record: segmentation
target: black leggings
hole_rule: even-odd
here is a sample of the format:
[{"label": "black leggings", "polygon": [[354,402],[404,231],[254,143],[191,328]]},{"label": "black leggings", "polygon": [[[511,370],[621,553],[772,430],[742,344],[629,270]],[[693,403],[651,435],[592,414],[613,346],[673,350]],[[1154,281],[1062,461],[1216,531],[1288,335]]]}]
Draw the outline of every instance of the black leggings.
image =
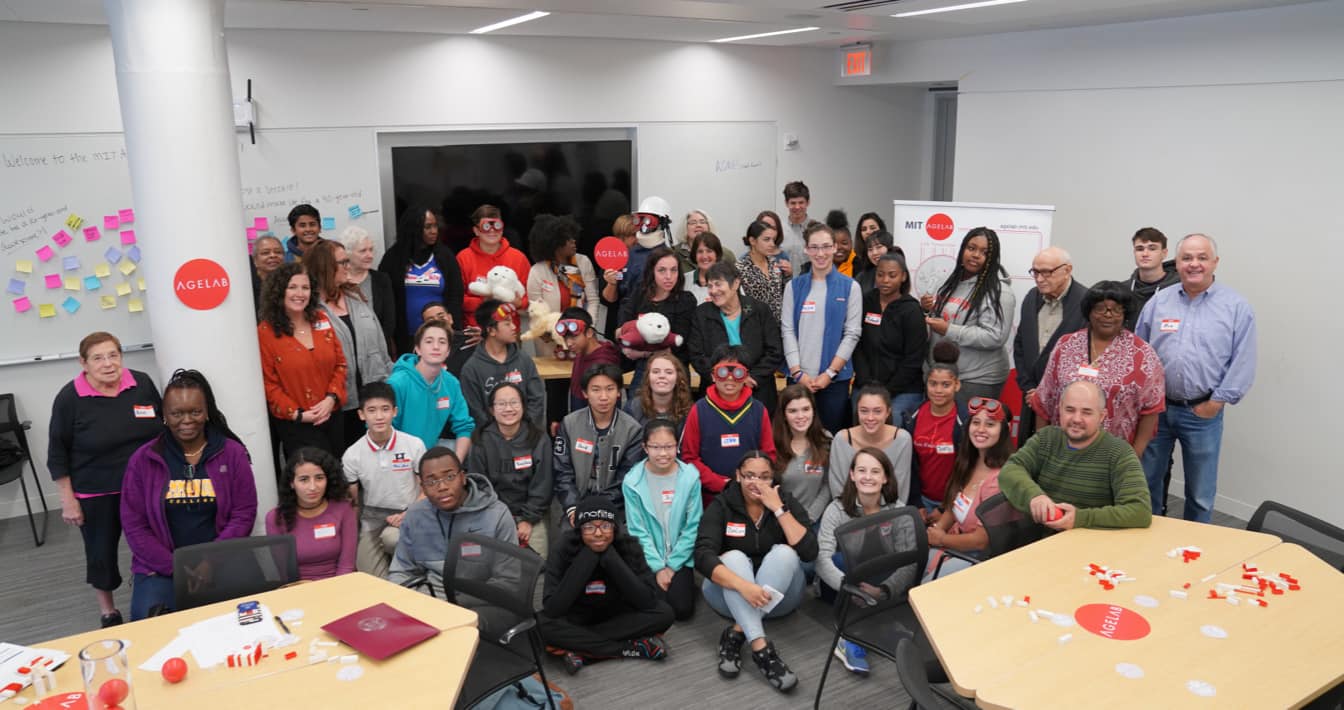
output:
[{"label": "black leggings", "polygon": [[[283,448],[282,456],[287,457],[301,448],[308,446],[319,448],[331,454],[339,460],[345,451],[343,432],[344,416],[338,411],[332,414],[324,424],[318,425],[271,418],[277,440],[272,443]],[[282,469],[277,468],[278,479]]]},{"label": "black leggings", "polygon": [[540,632],[547,645],[593,657],[606,658],[620,656],[626,641],[663,633],[672,625],[674,617],[672,610],[666,603],[659,601],[653,609],[648,611],[628,610],[597,622],[579,617],[554,618],[540,615]]},{"label": "black leggings", "polygon": [[697,599],[700,595],[694,579],[694,567],[684,567],[675,573],[668,589],[664,592],[659,589],[662,598],[673,610],[676,621],[684,621],[690,618],[694,613]]}]

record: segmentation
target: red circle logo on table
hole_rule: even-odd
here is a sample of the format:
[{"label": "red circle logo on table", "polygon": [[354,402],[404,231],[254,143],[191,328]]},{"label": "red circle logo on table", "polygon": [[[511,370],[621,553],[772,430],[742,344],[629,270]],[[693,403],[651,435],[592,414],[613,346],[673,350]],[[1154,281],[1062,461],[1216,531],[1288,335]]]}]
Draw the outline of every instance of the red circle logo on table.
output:
[{"label": "red circle logo on table", "polygon": [[183,264],[176,272],[173,279],[174,291],[181,302],[190,308],[198,310],[210,310],[221,304],[228,295],[230,282],[227,273],[218,263],[207,259],[194,259]]},{"label": "red circle logo on table", "polygon": [[597,265],[604,270],[620,270],[626,266],[629,256],[628,248],[622,240],[613,236],[609,236],[602,239],[595,245],[594,258]]},{"label": "red circle logo on table", "polygon": [[1132,610],[1112,604],[1088,604],[1080,607],[1075,611],[1075,620],[1082,628],[1101,637],[1114,640],[1136,640],[1147,636],[1151,630],[1150,624],[1145,617]]},{"label": "red circle logo on table", "polygon": [[31,710],[87,710],[88,704],[83,692],[68,692],[49,696],[31,706]]},{"label": "red circle logo on table", "polygon": [[925,225],[925,229],[928,236],[935,240],[944,240],[951,236],[954,226],[952,218],[944,213],[935,213],[926,220]]}]

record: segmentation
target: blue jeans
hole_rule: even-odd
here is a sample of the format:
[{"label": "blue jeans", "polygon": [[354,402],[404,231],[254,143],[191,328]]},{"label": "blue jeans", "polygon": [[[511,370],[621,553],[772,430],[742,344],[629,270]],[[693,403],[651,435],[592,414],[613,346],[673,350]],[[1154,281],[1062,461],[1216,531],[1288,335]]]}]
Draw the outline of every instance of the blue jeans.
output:
[{"label": "blue jeans", "polygon": [[824,428],[834,435],[844,427],[846,422],[846,416],[849,406],[849,391],[850,379],[833,382],[825,388],[814,393],[816,404],[816,413]]},{"label": "blue jeans", "polygon": [[[920,494],[921,503],[926,512],[932,514],[942,505],[944,501],[930,498]],[[915,492],[911,492],[911,498],[914,498]]]},{"label": "blue jeans", "polygon": [[805,582],[799,558],[795,550],[787,545],[777,544],[766,555],[758,569],[753,571],[751,560],[744,553],[734,550],[723,553],[719,558],[721,563],[742,579],[783,592],[784,597],[768,614],[764,614],[745,600],[738,592],[726,590],[706,577],[701,589],[707,602],[721,616],[732,618],[742,628],[748,642],[764,636],[763,619],[782,617],[792,612],[801,604]]},{"label": "blue jeans", "polygon": [[1211,419],[1201,418],[1188,407],[1170,404],[1160,416],[1156,433],[1142,455],[1142,464],[1152,499],[1153,512],[1160,515],[1165,501],[1164,476],[1176,442],[1180,442],[1185,482],[1185,501],[1183,517],[1187,520],[1210,523],[1216,493],[1217,471],[1223,425],[1223,410]]},{"label": "blue jeans", "polygon": [[905,393],[894,396],[892,400],[892,414],[893,412],[892,424],[898,427],[902,427],[906,417],[914,413],[924,401],[924,395],[920,393]]},{"label": "blue jeans", "polygon": [[146,618],[153,607],[161,604],[165,611],[173,611],[175,606],[175,598],[172,577],[135,573],[132,580],[131,621],[136,621]]}]

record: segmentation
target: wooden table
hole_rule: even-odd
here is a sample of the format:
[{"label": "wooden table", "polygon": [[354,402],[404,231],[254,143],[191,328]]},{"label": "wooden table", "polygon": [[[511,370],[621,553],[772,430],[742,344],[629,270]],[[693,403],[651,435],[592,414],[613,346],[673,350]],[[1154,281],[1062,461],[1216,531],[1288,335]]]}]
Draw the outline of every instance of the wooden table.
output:
[{"label": "wooden table", "polygon": [[[1102,681],[1131,681],[1116,674],[1116,663],[1138,663],[1151,683],[1162,665],[1179,671],[1186,656],[1199,650],[1206,638],[1197,631],[1203,622],[1195,623],[1193,638],[1177,630],[1213,605],[1220,617],[1224,608],[1247,616],[1248,623],[1299,608],[1305,599],[1314,607],[1313,596],[1275,597],[1269,609],[1245,609],[1203,599],[1219,578],[1204,580],[1210,575],[1234,575],[1239,581],[1242,561],[1261,557],[1281,541],[1271,535],[1165,518],[1154,518],[1151,528],[1119,530],[1071,530],[911,590],[911,602],[956,691],[968,697],[978,697],[982,706],[1023,707],[1068,704],[1104,705],[1109,701],[1134,707],[1125,697],[1107,699],[1093,693]],[[1031,596],[1030,609],[1050,611],[1070,620],[1083,604],[1110,603],[1140,613],[1153,626],[1149,637],[1135,641],[1117,641],[1096,636],[1074,624],[1064,628],[1044,618],[1032,624],[1027,609],[1015,605],[1023,596]],[[1225,677],[1239,673],[1264,679],[1263,661],[1270,656],[1301,660],[1288,646],[1272,649],[1247,633],[1224,639],[1246,656],[1207,681],[1217,686]],[[1093,563],[1123,570],[1136,581],[1117,583],[1114,590],[1105,591],[1085,569]],[[1203,549],[1200,559],[1187,563],[1167,557],[1168,549],[1192,545]],[[1183,678],[1178,693],[1162,694],[1161,706],[1201,700],[1184,689],[1184,682],[1199,677]],[[1190,582],[1187,600],[1173,599],[1168,592]],[[1158,602],[1156,607],[1144,607],[1134,600],[1142,594]],[[1282,571],[1307,573],[1309,564],[1294,564]],[[1004,609],[1001,597],[1012,594],[1014,606]],[[1063,673],[1055,667],[1076,668],[1083,663],[1084,671]],[[1014,689],[1035,685],[1038,696]],[[1058,637],[1071,633],[1071,640],[1061,644]],[[998,609],[988,603],[988,595],[995,596]]]},{"label": "wooden table", "polygon": [[[539,374],[543,380],[567,380],[571,378],[573,367],[573,360],[562,360],[552,357],[533,356],[533,360]],[[699,386],[699,375],[692,370],[690,374],[692,392]],[[633,377],[633,372],[626,372],[624,376],[624,384],[629,386]]]},{"label": "wooden table", "polygon": [[[360,572],[247,597],[265,603],[275,615],[294,608],[304,610],[303,622],[289,627],[301,642],[284,650],[298,651],[298,658],[288,661],[274,651],[256,667],[199,669],[189,658],[189,674],[181,684],[170,685],[157,673],[133,669],[132,685],[138,710],[198,710],[272,707],[315,708],[404,706],[409,707],[453,707],[478,643],[476,613]],[[360,657],[364,676],[348,683],[337,679],[340,662],[307,663],[309,640],[335,641],[320,626],[378,602],[383,602],[442,631],[437,636],[382,662]],[[213,616],[236,611],[236,599],[35,645],[71,653],[71,659],[55,674],[60,692],[83,690],[77,652],[92,641],[118,638],[131,641],[128,656],[132,666],[138,666],[173,639],[180,628]],[[333,656],[354,652],[343,644],[321,649]],[[33,689],[27,689],[22,696],[35,701]]]}]

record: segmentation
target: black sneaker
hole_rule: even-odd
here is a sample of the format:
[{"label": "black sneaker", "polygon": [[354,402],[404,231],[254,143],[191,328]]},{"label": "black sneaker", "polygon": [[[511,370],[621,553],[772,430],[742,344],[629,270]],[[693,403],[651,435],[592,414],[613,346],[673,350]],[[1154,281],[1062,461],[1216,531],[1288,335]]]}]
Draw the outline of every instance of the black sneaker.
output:
[{"label": "black sneaker", "polygon": [[113,612],[101,615],[101,628],[106,628],[123,624],[123,617],[119,610],[114,610]]},{"label": "black sneaker", "polygon": [[656,635],[627,641],[621,655],[625,657],[636,658],[643,658],[651,660],[664,660],[666,656],[666,644],[661,636]]},{"label": "black sneaker", "polygon": [[566,671],[571,676],[576,674],[585,666],[585,661],[583,657],[573,652],[565,652],[562,657],[563,664]]},{"label": "black sneaker", "polygon": [[742,631],[735,630],[731,624],[721,634],[719,645],[719,659],[718,670],[721,676],[728,678],[734,678],[739,675],[741,666],[741,648],[747,639]]},{"label": "black sneaker", "polygon": [[759,651],[752,651],[753,659],[759,669],[771,685],[781,692],[789,692],[797,685],[797,677],[779,657],[773,644],[767,641],[766,646]]}]

